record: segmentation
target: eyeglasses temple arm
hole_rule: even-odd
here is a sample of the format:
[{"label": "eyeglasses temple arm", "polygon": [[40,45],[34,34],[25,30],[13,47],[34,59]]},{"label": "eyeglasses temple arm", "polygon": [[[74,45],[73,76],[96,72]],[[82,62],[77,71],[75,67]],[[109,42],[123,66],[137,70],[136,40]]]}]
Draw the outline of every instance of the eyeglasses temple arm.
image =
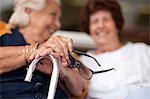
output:
[{"label": "eyeglasses temple arm", "polygon": [[114,68],[112,68],[110,69],[98,71],[96,71],[94,72],[93,70],[93,74],[103,73],[106,72],[113,70],[117,70]]},{"label": "eyeglasses temple arm", "polygon": [[93,57],[89,55],[79,51],[75,50],[72,51],[79,54],[79,55],[83,55],[91,58],[95,60],[95,62],[99,65],[97,66],[101,66],[97,60]]}]

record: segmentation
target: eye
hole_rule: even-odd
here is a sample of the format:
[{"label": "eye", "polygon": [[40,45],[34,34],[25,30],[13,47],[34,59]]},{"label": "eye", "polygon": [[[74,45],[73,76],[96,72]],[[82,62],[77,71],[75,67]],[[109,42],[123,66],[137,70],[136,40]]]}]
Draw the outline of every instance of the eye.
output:
[{"label": "eye", "polygon": [[56,16],[56,12],[52,11],[54,12],[50,12],[50,15],[55,17]]},{"label": "eye", "polygon": [[95,19],[91,19],[90,23],[93,24],[95,24],[99,22],[99,21],[96,17]]},{"label": "eye", "polygon": [[106,17],[104,17],[103,20],[104,22],[108,22],[110,19]]}]

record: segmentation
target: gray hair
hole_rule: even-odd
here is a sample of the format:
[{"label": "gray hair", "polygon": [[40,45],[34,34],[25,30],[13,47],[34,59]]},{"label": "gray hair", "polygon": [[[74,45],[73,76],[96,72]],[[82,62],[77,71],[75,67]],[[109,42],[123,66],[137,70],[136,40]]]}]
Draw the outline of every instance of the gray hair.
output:
[{"label": "gray hair", "polygon": [[[9,21],[9,25],[13,28],[20,27],[18,28],[22,27],[27,26],[29,22],[29,14],[26,12],[25,11],[26,8],[29,8],[36,11],[40,10],[44,8],[48,0],[16,0],[15,5],[14,12],[11,17]],[[59,4],[60,4],[60,0],[53,0],[55,1]]]}]

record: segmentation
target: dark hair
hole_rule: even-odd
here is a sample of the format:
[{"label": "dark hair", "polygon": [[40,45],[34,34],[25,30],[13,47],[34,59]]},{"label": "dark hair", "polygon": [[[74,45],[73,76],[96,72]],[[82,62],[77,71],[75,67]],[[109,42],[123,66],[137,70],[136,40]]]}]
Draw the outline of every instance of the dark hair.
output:
[{"label": "dark hair", "polygon": [[84,32],[87,32],[85,33],[90,34],[89,31],[89,21],[90,15],[100,10],[105,10],[110,12],[114,21],[119,32],[121,32],[122,29],[124,24],[124,20],[121,9],[120,4],[116,1],[118,0],[88,0],[88,1],[84,8],[83,9],[82,13],[81,14],[81,19],[82,17],[81,22],[81,24]]}]

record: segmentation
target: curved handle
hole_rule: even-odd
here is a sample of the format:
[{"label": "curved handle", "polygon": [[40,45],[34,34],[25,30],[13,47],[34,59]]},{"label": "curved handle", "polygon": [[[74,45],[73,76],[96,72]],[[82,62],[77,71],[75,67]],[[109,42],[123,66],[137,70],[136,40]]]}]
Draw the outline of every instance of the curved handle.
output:
[{"label": "curved handle", "polygon": [[[57,60],[51,55],[48,56],[50,57],[53,64],[53,69],[50,83],[49,88],[48,96],[47,99],[54,99],[56,89],[59,75],[59,65]],[[29,64],[29,68],[26,75],[25,80],[26,81],[31,82],[32,76],[32,74],[36,67],[36,65],[39,61],[40,60],[44,57],[40,57],[39,59],[34,59],[30,65]]]},{"label": "curved handle", "polygon": [[49,87],[48,98],[46,99],[54,99],[55,93],[56,92],[57,84],[59,76],[59,65],[57,60],[51,55],[49,56],[51,57],[53,64],[53,69],[50,83]]}]

